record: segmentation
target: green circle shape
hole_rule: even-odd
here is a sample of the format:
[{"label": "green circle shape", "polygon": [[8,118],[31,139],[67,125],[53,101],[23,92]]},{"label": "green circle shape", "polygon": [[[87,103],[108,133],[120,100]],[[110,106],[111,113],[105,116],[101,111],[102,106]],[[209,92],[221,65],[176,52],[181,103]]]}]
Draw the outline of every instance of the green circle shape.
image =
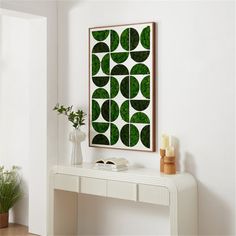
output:
[{"label": "green circle shape", "polygon": [[133,76],[126,76],[122,81],[120,86],[120,90],[123,96],[128,99],[131,98],[132,98],[136,97],[139,91],[139,83],[137,79]]},{"label": "green circle shape", "polygon": [[100,68],[100,61],[98,57],[94,54],[92,54],[92,74],[93,76],[97,74]]},{"label": "green circle shape", "polygon": [[110,82],[110,94],[111,98],[115,98],[117,95],[119,91],[119,83],[118,81],[115,77],[111,77]]},{"label": "green circle shape", "polygon": [[102,71],[107,75],[109,75],[110,71],[110,57],[108,52],[102,59],[101,64]]},{"label": "green circle shape", "polygon": [[147,76],[142,80],[141,85],[141,92],[144,97],[148,99],[150,99],[150,76]]},{"label": "green circle shape", "polygon": [[114,51],[115,51],[119,44],[119,36],[117,32],[113,30],[111,30],[110,33],[110,44],[111,52]]},{"label": "green circle shape", "polygon": [[111,145],[113,145],[117,143],[119,139],[119,130],[115,124],[111,123],[110,134],[110,141]]},{"label": "green circle shape", "polygon": [[122,143],[126,146],[128,147],[132,147],[136,145],[138,143],[139,139],[139,132],[135,125],[131,124],[127,124],[122,127],[120,135]]},{"label": "green circle shape", "polygon": [[141,141],[145,147],[150,148],[150,125],[147,125],[146,127],[145,125],[141,132]]},{"label": "green circle shape", "polygon": [[92,121],[98,120],[96,119],[99,117],[100,113],[100,107],[97,101],[96,100],[92,100]]},{"label": "green circle shape", "polygon": [[124,101],[126,102],[123,102],[120,108],[120,114],[122,118],[125,122],[129,122],[129,101]]}]

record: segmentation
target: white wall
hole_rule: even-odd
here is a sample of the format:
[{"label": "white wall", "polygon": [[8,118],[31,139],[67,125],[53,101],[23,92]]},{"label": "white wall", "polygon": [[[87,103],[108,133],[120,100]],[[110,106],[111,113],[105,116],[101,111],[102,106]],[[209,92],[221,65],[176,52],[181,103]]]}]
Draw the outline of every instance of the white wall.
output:
[{"label": "white wall", "polygon": [[[23,186],[24,195],[22,200],[14,207],[11,222],[28,225],[31,231],[37,233],[42,232],[42,225],[38,223],[38,218],[42,215],[46,215],[47,207],[43,205],[46,200],[47,166],[46,134],[47,130],[46,121],[46,89],[47,78],[46,61],[46,22],[45,18],[20,13],[1,9],[1,54],[0,52],[1,60],[1,110],[0,114],[1,126],[1,141],[0,146],[1,154],[1,162],[9,167],[11,165],[17,165],[22,168]],[[42,193],[39,199],[39,192]]]},{"label": "white wall", "polygon": [[[177,137],[179,145],[178,156],[180,164],[180,169],[188,171],[194,175],[198,181],[199,191],[199,231],[201,235],[234,235],[235,183],[235,151],[234,147],[235,137],[235,104],[234,95],[235,83],[234,79],[235,47],[235,13],[234,2],[230,1],[127,1],[60,1],[58,6],[59,48],[59,102],[66,104],[75,104],[88,111],[88,27],[98,26],[153,21],[158,23],[158,54],[157,119],[157,136],[159,141],[161,133],[169,133]],[[131,203],[115,200],[105,201],[99,198],[88,199],[81,197],[80,216],[83,226],[80,233],[108,235],[121,234],[145,235],[150,234],[164,235],[168,233],[167,225],[168,211],[162,208],[145,205],[141,207]],[[87,140],[83,145],[84,158],[87,163],[98,157],[120,156],[127,158],[133,164],[159,169],[159,153],[147,153],[89,148]],[[59,164],[67,164],[70,156],[70,145],[68,141],[68,135],[70,128],[65,119],[61,118],[59,124]]]},{"label": "white wall", "polygon": [[[31,87],[37,90],[36,96],[43,88],[46,93],[40,102],[40,97],[37,97],[40,104],[43,104],[47,107],[32,107],[36,115],[38,114],[36,121],[31,127],[40,123],[40,127],[45,128],[38,132],[33,132],[30,134],[41,139],[37,147],[38,148],[43,146],[47,150],[42,149],[39,151],[34,150],[37,154],[36,160],[40,165],[35,164],[30,170],[31,173],[35,181],[32,182],[32,195],[35,197],[30,199],[34,202],[32,204],[38,203],[38,210],[34,210],[30,216],[30,232],[42,235],[46,235],[47,227],[47,218],[48,204],[47,200],[48,188],[48,179],[49,171],[52,165],[57,163],[57,137],[57,119],[56,114],[51,110],[57,101],[57,8],[56,1],[46,1],[36,0],[32,1],[24,0],[0,0],[0,8],[5,9],[28,13],[45,17],[47,22],[47,32],[43,32],[47,40],[46,44],[47,48],[46,56],[43,63],[47,63],[46,74],[47,79],[46,84],[41,84],[39,87],[40,81],[36,79],[43,75],[43,70],[39,70],[39,68],[33,67],[36,71],[35,76],[31,77],[33,82],[32,82]],[[40,156],[43,152],[42,160],[40,164]],[[43,45],[39,46],[36,46],[39,51]],[[46,129],[46,133],[42,132]],[[45,88],[41,87],[45,85]],[[44,135],[42,139],[42,135]]]},{"label": "white wall", "polygon": [[0,42],[1,51],[0,55],[1,61],[0,92],[0,131],[0,165],[5,165],[8,169],[13,165],[17,165],[21,167],[24,194],[23,198],[15,207],[10,220],[21,224],[28,225],[28,196],[29,174],[29,150],[30,146],[29,115],[29,79],[29,62],[30,58],[29,47],[29,21],[15,17],[1,16],[1,44]]},{"label": "white wall", "polygon": [[52,110],[57,101],[57,5],[56,1],[52,0],[44,0],[46,1],[38,0],[0,0],[0,8],[4,9],[13,10],[40,16],[46,17],[47,23],[47,128],[48,126],[47,135],[47,141],[48,147],[47,146],[48,165],[49,169],[53,163],[54,165],[57,161],[57,140],[54,138],[57,134],[57,117]]}]

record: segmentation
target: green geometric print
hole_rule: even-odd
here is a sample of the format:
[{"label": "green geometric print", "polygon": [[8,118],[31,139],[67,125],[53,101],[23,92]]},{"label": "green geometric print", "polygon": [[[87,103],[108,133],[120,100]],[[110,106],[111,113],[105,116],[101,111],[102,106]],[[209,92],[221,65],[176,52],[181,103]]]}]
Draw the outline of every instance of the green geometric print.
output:
[{"label": "green geometric print", "polygon": [[90,125],[90,146],[101,146],[117,148],[128,149],[152,151],[153,145],[152,141],[153,115],[152,87],[153,67],[153,58],[152,45],[153,23],[138,24],[125,26],[118,26],[102,28],[95,28],[90,30],[90,99],[91,108],[90,109],[91,118]]}]

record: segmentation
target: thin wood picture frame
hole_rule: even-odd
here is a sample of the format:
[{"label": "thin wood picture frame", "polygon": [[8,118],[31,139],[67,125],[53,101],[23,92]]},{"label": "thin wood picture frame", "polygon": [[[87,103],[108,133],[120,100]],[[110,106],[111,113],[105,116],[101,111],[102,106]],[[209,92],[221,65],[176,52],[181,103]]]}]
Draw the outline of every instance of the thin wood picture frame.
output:
[{"label": "thin wood picture frame", "polygon": [[155,89],[156,81],[155,77],[156,73],[155,66],[156,34],[155,30],[156,24],[153,22],[142,23],[97,27],[89,28],[89,147],[96,147],[154,152],[156,148],[156,102]]}]

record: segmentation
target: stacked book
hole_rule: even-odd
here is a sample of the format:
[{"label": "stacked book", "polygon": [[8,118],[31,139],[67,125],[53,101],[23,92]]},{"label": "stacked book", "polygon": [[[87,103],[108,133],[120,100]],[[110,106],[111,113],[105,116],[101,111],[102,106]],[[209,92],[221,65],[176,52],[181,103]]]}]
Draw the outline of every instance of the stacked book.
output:
[{"label": "stacked book", "polygon": [[94,168],[96,169],[100,169],[112,171],[120,171],[127,170],[128,168],[128,161],[124,158],[111,158],[107,159],[98,159],[95,163]]}]

